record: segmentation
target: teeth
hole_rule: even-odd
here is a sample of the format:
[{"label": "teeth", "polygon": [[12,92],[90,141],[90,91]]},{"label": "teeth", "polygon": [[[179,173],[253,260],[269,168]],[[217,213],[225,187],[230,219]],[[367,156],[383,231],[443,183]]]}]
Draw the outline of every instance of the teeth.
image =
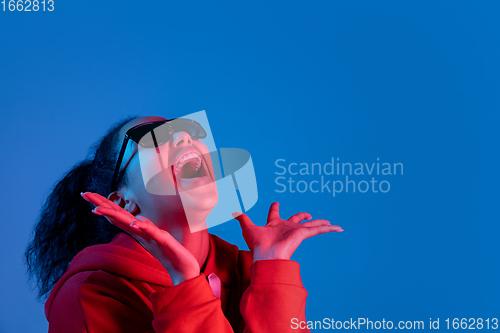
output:
[{"label": "teeth", "polygon": [[196,164],[194,172],[197,172],[199,169],[201,165],[201,158],[197,153],[193,152],[191,152],[181,157],[177,163],[176,167],[175,168],[175,174],[178,174],[181,170],[185,163],[188,159],[196,158],[197,160],[197,164]]}]

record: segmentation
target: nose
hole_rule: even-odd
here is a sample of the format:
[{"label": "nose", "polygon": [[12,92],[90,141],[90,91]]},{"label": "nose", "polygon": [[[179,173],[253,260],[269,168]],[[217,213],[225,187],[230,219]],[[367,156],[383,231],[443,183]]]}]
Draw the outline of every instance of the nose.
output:
[{"label": "nose", "polygon": [[182,131],[178,132],[177,132],[172,135],[172,141],[171,146],[172,148],[177,147],[179,147],[183,145],[191,145],[192,141],[192,139],[190,135],[186,132]]}]

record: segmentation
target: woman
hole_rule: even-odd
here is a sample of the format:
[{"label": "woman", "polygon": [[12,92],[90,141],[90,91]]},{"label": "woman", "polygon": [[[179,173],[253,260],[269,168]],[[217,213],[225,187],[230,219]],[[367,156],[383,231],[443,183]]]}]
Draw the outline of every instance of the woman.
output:
[{"label": "woman", "polygon": [[[51,332],[290,332],[292,318],[305,321],[305,301],[307,294],[301,283],[298,263],[289,259],[303,239],[322,233],[343,230],[325,220],[301,221],[312,218],[308,213],[297,213],[287,220],[280,219],[278,202],[271,205],[266,226],[256,226],[245,214],[234,213],[250,251],[243,251],[208,232],[206,228],[191,233],[193,225],[202,225],[218,199],[213,170],[206,146],[199,139],[205,132],[198,123],[187,120],[168,121],[164,118],[151,116],[131,119],[114,126],[93,150],[94,156],[76,166],[56,186],[46,201],[35,229],[35,235],[26,252],[29,273],[37,278],[40,298],[51,292],[44,307]],[[145,175],[155,162],[138,151],[161,155],[162,170],[153,177]],[[165,188],[176,188],[173,195],[151,194]]]}]

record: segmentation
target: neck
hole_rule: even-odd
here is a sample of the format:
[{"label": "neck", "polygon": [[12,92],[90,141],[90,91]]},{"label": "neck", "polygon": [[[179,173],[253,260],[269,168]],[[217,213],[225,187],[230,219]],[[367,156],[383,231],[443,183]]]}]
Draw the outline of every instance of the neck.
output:
[{"label": "neck", "polygon": [[[160,223],[156,224],[159,228],[167,231],[183,246],[191,253],[198,262],[201,271],[207,259],[210,245],[209,242],[209,235],[205,221],[207,213],[202,216],[197,216],[197,220],[192,217],[190,221],[192,226],[205,226],[200,230],[192,233],[185,215],[177,214],[169,212],[169,218],[165,221],[158,217],[154,220],[161,221]],[[200,228],[193,227],[194,231]],[[176,221],[176,224],[171,222]],[[196,223],[193,221],[200,221]]]},{"label": "neck", "polygon": [[200,270],[202,269],[208,257],[209,247],[209,235],[207,229],[192,233],[188,228],[181,228],[183,229],[172,230],[171,232],[172,236],[188,250],[195,258],[199,264]]}]

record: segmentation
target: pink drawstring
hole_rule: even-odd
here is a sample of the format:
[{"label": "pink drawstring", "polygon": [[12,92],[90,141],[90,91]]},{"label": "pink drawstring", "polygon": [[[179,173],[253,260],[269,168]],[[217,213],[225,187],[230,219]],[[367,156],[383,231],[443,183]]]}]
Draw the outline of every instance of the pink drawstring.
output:
[{"label": "pink drawstring", "polygon": [[207,278],[208,278],[209,284],[211,288],[214,295],[220,299],[221,297],[221,282],[219,278],[215,273],[211,273]]}]

